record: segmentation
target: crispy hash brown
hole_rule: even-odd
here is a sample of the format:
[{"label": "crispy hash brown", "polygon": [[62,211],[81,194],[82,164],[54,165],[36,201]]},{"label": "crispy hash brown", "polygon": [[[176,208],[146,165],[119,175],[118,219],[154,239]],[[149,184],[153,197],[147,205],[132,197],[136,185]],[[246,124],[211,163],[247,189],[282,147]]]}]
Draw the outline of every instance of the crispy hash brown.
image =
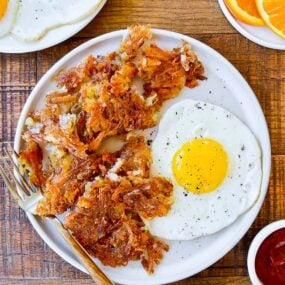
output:
[{"label": "crispy hash brown", "polygon": [[[22,168],[29,176],[31,182],[42,189],[44,197],[38,204],[36,213],[41,216],[51,216],[69,211],[66,217],[66,225],[85,248],[94,256],[100,259],[103,264],[115,267],[125,265],[131,260],[140,260],[147,272],[152,273],[163,257],[163,252],[168,250],[168,245],[150,234],[143,221],[167,214],[173,201],[173,185],[163,177],[150,177],[151,151],[143,136],[139,135],[134,131],[154,127],[157,123],[157,113],[165,100],[176,97],[184,86],[195,87],[199,80],[205,79],[202,65],[188,43],[182,41],[182,47],[169,50],[160,49],[153,41],[150,26],[135,25],[129,28],[129,34],[123,41],[117,51],[104,56],[89,55],[84,62],[73,68],[61,71],[55,78],[60,89],[53,91],[46,96],[46,103],[43,109],[30,114],[26,121],[26,129],[23,136],[27,146],[20,154],[20,161]],[[109,138],[119,138],[123,142],[121,148],[113,152],[100,150]],[[142,82],[143,92],[135,85],[136,80]]]}]

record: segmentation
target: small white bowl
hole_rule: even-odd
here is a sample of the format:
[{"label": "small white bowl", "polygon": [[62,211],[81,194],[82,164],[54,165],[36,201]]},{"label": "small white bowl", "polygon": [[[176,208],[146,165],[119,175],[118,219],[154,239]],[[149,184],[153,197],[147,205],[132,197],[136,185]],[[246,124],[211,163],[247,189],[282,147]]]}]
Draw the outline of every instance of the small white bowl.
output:
[{"label": "small white bowl", "polygon": [[249,275],[250,278],[253,285],[262,285],[262,284],[257,276],[255,269],[255,261],[257,252],[260,246],[265,239],[274,232],[282,228],[285,228],[285,220],[280,220],[270,224],[265,227],[256,235],[251,244],[248,253],[247,264]]}]

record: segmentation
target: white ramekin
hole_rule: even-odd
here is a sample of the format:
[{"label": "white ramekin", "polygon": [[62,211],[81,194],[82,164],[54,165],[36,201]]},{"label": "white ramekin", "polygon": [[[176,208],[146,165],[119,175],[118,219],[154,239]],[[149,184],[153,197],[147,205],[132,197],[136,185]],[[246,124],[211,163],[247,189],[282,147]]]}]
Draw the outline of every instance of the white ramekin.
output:
[{"label": "white ramekin", "polygon": [[253,285],[263,285],[257,276],[255,269],[255,261],[257,252],[260,246],[265,239],[271,234],[279,229],[284,228],[285,228],[285,220],[280,220],[270,224],[265,227],[256,235],[251,244],[248,253],[247,264],[249,276]]}]

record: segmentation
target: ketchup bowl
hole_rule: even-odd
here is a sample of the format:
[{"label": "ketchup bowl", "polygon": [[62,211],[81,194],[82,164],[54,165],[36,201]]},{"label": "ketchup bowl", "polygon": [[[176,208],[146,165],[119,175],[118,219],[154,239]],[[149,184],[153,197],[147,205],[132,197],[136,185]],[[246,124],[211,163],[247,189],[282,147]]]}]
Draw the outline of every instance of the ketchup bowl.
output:
[{"label": "ketchup bowl", "polygon": [[253,285],[281,284],[285,284],[279,279],[285,280],[285,220],[280,220],[270,224],[265,227],[256,235],[251,244],[248,253],[247,264],[248,268],[249,276]]}]

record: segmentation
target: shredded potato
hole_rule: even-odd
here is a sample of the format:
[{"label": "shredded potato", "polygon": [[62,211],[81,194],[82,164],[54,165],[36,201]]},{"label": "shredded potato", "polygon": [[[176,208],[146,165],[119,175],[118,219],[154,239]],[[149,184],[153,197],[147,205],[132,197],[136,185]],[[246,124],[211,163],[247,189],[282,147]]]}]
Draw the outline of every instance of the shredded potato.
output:
[{"label": "shredded potato", "polygon": [[43,171],[42,170],[42,159],[43,159],[41,150],[37,144],[33,141],[29,141],[27,145],[27,148],[19,153],[19,161],[21,165],[22,171],[24,171],[29,174],[28,175],[31,182],[32,183],[36,186],[40,186],[44,184],[46,179],[45,180],[45,175]]},{"label": "shredded potato", "polygon": [[[66,224],[69,229],[73,231],[80,243],[93,255],[100,258],[103,264],[112,266],[125,265],[131,260],[141,259],[144,267],[151,273],[154,271],[154,265],[158,263],[162,257],[162,251],[168,249],[167,245],[153,237],[144,228],[143,223],[140,217],[137,213],[147,218],[165,214],[170,209],[170,203],[166,203],[172,190],[172,185],[163,178],[159,178],[131,180],[125,177],[118,182],[107,179],[99,180],[90,186],[85,195],[79,198],[75,211],[68,215]],[[158,250],[153,253],[154,247]]]},{"label": "shredded potato", "polygon": [[[90,55],[76,67],[61,71],[55,78],[60,89],[47,94],[45,107],[41,110],[31,113],[27,119],[23,137],[27,147],[19,154],[22,171],[27,171],[31,182],[42,189],[44,198],[37,205],[36,213],[40,216],[51,216],[69,211],[66,217],[66,225],[89,253],[101,260],[103,264],[115,267],[124,265],[133,260],[140,260],[146,271],[152,274],[163,257],[163,253],[169,249],[166,243],[151,235],[145,226],[144,221],[167,214],[173,202],[173,186],[165,177],[154,177],[150,176],[151,150],[143,136],[136,134],[136,131],[153,127],[157,124],[157,113],[165,100],[177,96],[184,86],[195,87],[199,80],[205,79],[203,66],[187,42],[182,42],[182,47],[169,50],[160,49],[152,40],[152,34],[149,26],[134,25],[129,28],[128,33],[117,50],[105,56],[96,56]],[[99,152],[106,139],[111,137],[123,138],[124,146],[115,152]],[[136,86],[135,81],[142,82],[143,92]]]}]

